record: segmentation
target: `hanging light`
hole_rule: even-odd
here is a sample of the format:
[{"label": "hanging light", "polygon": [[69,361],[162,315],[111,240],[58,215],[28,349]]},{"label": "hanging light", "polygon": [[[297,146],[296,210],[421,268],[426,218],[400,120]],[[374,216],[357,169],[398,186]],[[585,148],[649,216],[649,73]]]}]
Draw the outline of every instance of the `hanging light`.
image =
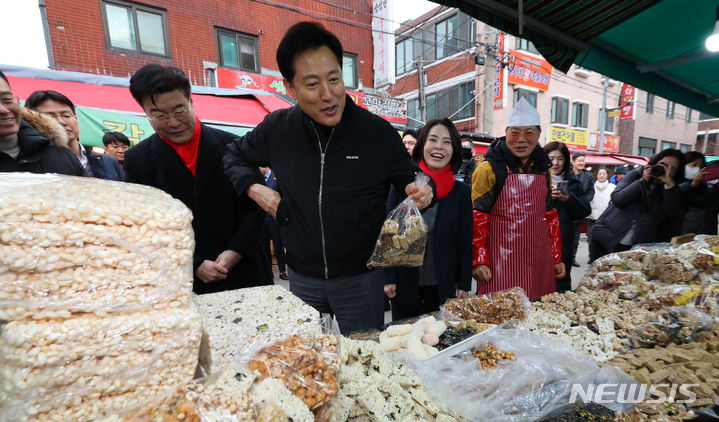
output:
[{"label": "hanging light", "polygon": [[717,8],[717,13],[716,20],[712,34],[706,39],[705,44],[706,48],[711,52],[715,52],[719,51],[719,5]]}]

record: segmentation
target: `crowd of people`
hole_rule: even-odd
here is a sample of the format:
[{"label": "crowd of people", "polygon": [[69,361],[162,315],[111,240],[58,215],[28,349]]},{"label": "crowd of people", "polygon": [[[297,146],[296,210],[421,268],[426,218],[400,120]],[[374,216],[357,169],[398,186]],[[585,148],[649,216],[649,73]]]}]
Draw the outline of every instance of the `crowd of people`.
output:
[{"label": "crowd of people", "polygon": [[[393,319],[403,319],[438,310],[446,299],[522,287],[532,301],[550,292],[571,290],[571,266],[576,264],[577,247],[585,218],[591,259],[641,243],[666,241],[684,232],[716,234],[719,192],[702,154],[668,149],[654,156],[646,166],[616,168],[610,180],[607,169],[588,172],[584,153],[571,154],[564,143],[552,142],[540,147],[541,128],[539,112],[522,98],[509,115],[504,136],[493,141],[483,157],[475,155],[472,139],[463,139],[449,118],[433,119],[418,130],[405,130],[402,137],[388,122],[357,106],[346,93],[342,75],[342,47],[336,36],[317,23],[302,22],[290,27],[277,48],[276,59],[289,93],[298,105],[272,113],[242,138],[205,125],[194,111],[189,78],[178,68],[157,64],[146,64],[131,76],[129,90],[148,118],[155,133],[132,148],[123,133],[107,132],[102,140],[107,153],[99,154],[82,144],[75,106],[66,95],[53,91],[35,91],[21,108],[14,96],[7,78],[0,71],[0,171],[65,174],[139,183],[159,188],[181,201],[192,211],[195,234],[194,291],[199,294],[273,283],[270,246],[271,238],[281,279],[288,280],[290,291],[321,312],[335,315],[343,333],[379,327],[384,323],[383,295],[390,299]],[[367,263],[388,212],[408,196],[421,211],[428,230],[423,266],[369,269]],[[415,183],[419,172],[430,176],[427,186]],[[477,291],[472,293],[472,277],[477,281]]]}]

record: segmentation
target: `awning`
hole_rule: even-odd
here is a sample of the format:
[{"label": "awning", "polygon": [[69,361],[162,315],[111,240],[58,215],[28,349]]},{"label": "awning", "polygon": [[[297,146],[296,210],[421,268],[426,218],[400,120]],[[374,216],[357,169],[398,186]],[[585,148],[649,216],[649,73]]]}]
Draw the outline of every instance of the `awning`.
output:
[{"label": "awning", "polygon": [[[126,134],[134,144],[152,134],[153,130],[140,107],[131,95],[128,87],[124,86],[107,85],[61,80],[14,76],[8,75],[13,93],[23,101],[36,90],[54,90],[65,94],[76,105],[80,128],[80,136],[82,144],[92,146],[102,146],[101,138],[105,131],[120,131]],[[192,100],[197,116],[205,123],[241,135],[262,121],[267,114],[273,111],[292,106],[290,102],[276,95],[255,95],[246,93],[250,90],[224,90],[220,95],[201,93],[195,93],[193,87]],[[200,88],[201,92],[208,91]]]},{"label": "awning", "polygon": [[586,165],[595,165],[616,166],[620,166],[626,164],[625,162],[613,157],[609,155],[586,155],[585,158]]},{"label": "awning", "polygon": [[[33,92],[37,90],[54,90],[65,94],[76,105],[109,110],[143,113],[141,108],[130,94],[129,88],[125,87],[111,86],[75,82],[8,76],[14,94],[24,100]],[[197,94],[192,94],[193,105],[199,119],[217,122],[224,122],[250,126],[254,126],[261,122],[268,113],[274,110],[291,106],[288,102],[278,97],[261,101],[251,95],[234,97]]]},{"label": "awning", "polygon": [[644,165],[648,163],[649,159],[645,157],[620,155],[616,154],[611,156],[615,158],[624,161],[629,164]]},{"label": "awning", "polygon": [[566,72],[573,63],[714,116],[719,116],[719,72],[719,54],[708,52],[704,46],[705,39],[712,32],[716,18],[717,0],[522,0],[522,35],[519,30],[519,0],[445,0],[442,4],[456,7],[490,25],[533,42],[542,55],[557,69]]}]

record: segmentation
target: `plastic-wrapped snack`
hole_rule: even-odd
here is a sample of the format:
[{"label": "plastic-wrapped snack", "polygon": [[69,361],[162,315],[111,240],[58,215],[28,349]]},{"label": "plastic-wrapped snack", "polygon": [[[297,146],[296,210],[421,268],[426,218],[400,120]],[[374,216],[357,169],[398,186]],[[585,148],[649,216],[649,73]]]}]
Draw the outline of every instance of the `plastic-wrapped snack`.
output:
[{"label": "plastic-wrapped snack", "polygon": [[595,273],[611,271],[622,271],[626,269],[624,260],[620,254],[616,253],[611,253],[600,257],[592,263],[590,268],[590,272]]},{"label": "plastic-wrapped snack", "polygon": [[665,249],[654,258],[654,266],[651,274],[661,282],[670,284],[677,283],[689,283],[697,276],[698,272],[691,262],[697,254],[695,250],[686,247],[690,244],[684,244],[684,249],[672,248]]},{"label": "plastic-wrapped snack", "polygon": [[473,320],[479,323],[500,324],[506,321],[513,319],[523,320],[530,308],[530,303],[525,293],[521,288],[516,287],[511,289],[479,296],[472,297],[461,299],[450,299],[443,305],[442,310],[448,320],[456,319],[456,317],[466,320]]},{"label": "plastic-wrapped snack", "polygon": [[700,272],[715,272],[719,271],[719,236],[706,237],[702,236],[697,238],[693,241],[682,245],[677,248],[678,254],[685,258],[694,268]]},{"label": "plastic-wrapped snack", "polygon": [[272,420],[288,420],[280,409],[272,409],[265,407],[259,408],[254,405],[252,398],[248,393],[249,387],[252,383],[253,377],[247,370],[236,370],[228,369],[222,372],[203,379],[194,380],[187,385],[180,386],[163,401],[155,402],[126,414],[122,415],[118,420],[140,422],[169,421],[180,420],[202,422],[218,422],[227,421],[244,422],[255,421],[269,413],[281,417]]},{"label": "plastic-wrapped snack", "polygon": [[607,272],[601,272],[590,275],[589,274],[582,279],[583,283],[585,279],[592,280],[584,287],[592,290],[596,289],[607,290],[612,290],[618,287],[627,285],[640,284],[647,281],[645,275],[639,271],[609,271]]},{"label": "plastic-wrapped snack", "polygon": [[653,313],[652,317],[644,324],[638,327],[633,336],[634,344],[638,347],[653,347],[657,345],[665,346],[671,343],[681,344],[686,343],[694,339],[700,332],[711,330],[713,319],[706,314],[693,307],[669,307],[660,310]]},{"label": "plastic-wrapped snack", "polygon": [[653,261],[657,250],[667,246],[664,244],[653,244],[649,245],[638,245],[627,251],[617,253],[625,260],[625,266],[628,271],[638,271],[649,272],[653,265]]},{"label": "plastic-wrapped snack", "polygon": [[[379,267],[406,266],[421,266],[423,262],[426,244],[427,227],[414,201],[408,197],[392,210],[383,224],[373,253],[367,264],[368,268]],[[426,185],[429,177],[421,173],[417,177],[416,183],[420,188]]]},{"label": "plastic-wrapped snack", "polygon": [[702,287],[697,285],[666,285],[656,284],[654,289],[646,294],[645,301],[650,310],[654,310],[672,306],[689,306],[694,305],[702,293]]},{"label": "plastic-wrapped snack", "polygon": [[260,381],[266,378],[276,378],[282,381],[287,389],[302,400],[311,409],[315,409],[329,401],[338,391],[338,375],[340,363],[338,340],[335,335],[320,335],[318,336],[292,336],[262,349],[250,359],[249,366],[250,370],[259,372]]},{"label": "plastic-wrapped snack", "polygon": [[697,308],[702,311],[715,318],[719,317],[719,284],[711,284],[703,287],[702,293],[698,301]]}]

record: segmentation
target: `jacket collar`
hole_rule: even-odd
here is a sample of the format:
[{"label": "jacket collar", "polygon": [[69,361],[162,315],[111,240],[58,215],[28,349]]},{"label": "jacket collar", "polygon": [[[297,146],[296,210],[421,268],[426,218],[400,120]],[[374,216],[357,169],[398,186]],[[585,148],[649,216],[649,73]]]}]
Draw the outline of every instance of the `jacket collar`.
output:
[{"label": "jacket collar", "polygon": [[[485,157],[488,161],[497,163],[507,165],[513,173],[519,172],[519,164],[516,158],[510,151],[506,145],[506,137],[501,137],[495,139],[490,145]],[[534,162],[530,173],[537,174],[545,174],[551,167],[551,162],[548,156],[541,147],[537,144],[529,159]]]}]

